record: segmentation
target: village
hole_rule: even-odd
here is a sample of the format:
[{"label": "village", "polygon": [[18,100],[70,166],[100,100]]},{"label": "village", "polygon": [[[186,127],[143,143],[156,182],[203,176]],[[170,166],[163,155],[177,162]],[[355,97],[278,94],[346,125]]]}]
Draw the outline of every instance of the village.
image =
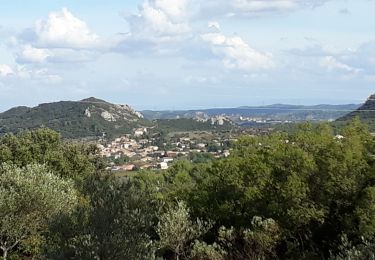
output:
[{"label": "village", "polygon": [[145,128],[135,129],[133,134],[127,134],[117,138],[109,142],[103,142],[98,145],[102,157],[107,158],[110,164],[106,169],[115,172],[127,172],[146,169],[153,170],[167,170],[173,162],[180,159],[189,159],[193,155],[203,155],[213,159],[226,157],[230,155],[229,143],[236,139],[221,139],[218,135],[216,139],[207,139],[196,137],[192,137],[184,136],[172,138],[166,142],[161,142],[160,136],[155,135],[151,137],[147,134],[149,129]]}]

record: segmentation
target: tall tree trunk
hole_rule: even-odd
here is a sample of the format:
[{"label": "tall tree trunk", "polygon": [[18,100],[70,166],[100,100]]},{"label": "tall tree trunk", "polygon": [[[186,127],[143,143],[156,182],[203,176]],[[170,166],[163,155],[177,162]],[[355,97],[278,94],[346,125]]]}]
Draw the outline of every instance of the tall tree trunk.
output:
[{"label": "tall tree trunk", "polygon": [[3,260],[7,260],[8,250],[4,248],[3,249]]}]

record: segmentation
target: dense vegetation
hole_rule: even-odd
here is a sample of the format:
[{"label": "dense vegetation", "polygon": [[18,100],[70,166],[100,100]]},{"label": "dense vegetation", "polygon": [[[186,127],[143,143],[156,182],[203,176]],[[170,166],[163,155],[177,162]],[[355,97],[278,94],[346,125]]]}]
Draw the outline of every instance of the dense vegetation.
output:
[{"label": "dense vegetation", "polygon": [[238,140],[229,158],[199,163],[179,161],[165,172],[140,172],[133,178],[114,178],[104,172],[102,160],[96,157],[95,147],[63,143],[55,132],[44,129],[15,135],[7,135],[0,139],[0,216],[0,248],[4,258],[15,259],[22,257],[49,259],[203,259],[208,260],[231,259],[375,259],[375,150],[374,141],[365,126],[356,118],[336,135],[328,124],[313,126],[305,124],[292,134],[280,133],[257,137],[244,136]]}]

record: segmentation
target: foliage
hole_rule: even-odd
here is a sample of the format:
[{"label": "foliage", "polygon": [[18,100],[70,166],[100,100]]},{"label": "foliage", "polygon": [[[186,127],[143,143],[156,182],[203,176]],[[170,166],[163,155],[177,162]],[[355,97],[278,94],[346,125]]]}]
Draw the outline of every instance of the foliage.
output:
[{"label": "foliage", "polygon": [[273,219],[266,219],[264,220],[260,217],[254,216],[251,222],[252,229],[236,230],[233,228],[228,229],[222,226],[219,231],[218,243],[226,252],[226,259],[271,259],[276,257],[275,250],[280,238],[280,232],[279,227]]},{"label": "foliage", "polygon": [[189,156],[190,161],[194,163],[208,163],[212,161],[214,159],[212,154],[208,153],[202,153],[192,152],[194,153],[190,153]]},{"label": "foliage", "polygon": [[37,129],[39,130],[22,132],[16,135],[8,134],[0,138],[0,163],[9,162],[18,166],[23,167],[29,164],[34,163],[44,164],[50,170],[60,176],[66,178],[71,178],[75,180],[77,184],[82,183],[85,178],[94,172],[104,168],[104,163],[97,155],[97,149],[95,145],[85,145],[77,143],[68,143],[62,142],[58,133],[48,129]]},{"label": "foliage", "polygon": [[374,187],[369,187],[364,189],[358,203],[356,210],[356,215],[358,219],[359,223],[359,231],[361,235],[368,239],[375,238],[375,187],[373,186]]},{"label": "foliage", "polygon": [[226,252],[216,243],[212,243],[214,244],[210,245],[203,241],[200,241],[196,240],[193,246],[191,253],[191,257],[192,259],[201,260],[222,260],[226,259]]},{"label": "foliage", "polygon": [[177,260],[182,256],[184,260],[188,257],[188,253],[192,243],[198,238],[205,234],[211,227],[211,224],[208,222],[204,222],[198,219],[194,222],[190,220],[189,210],[183,202],[178,202],[176,208],[169,208],[165,213],[160,216],[159,222],[157,226],[156,231],[159,237],[158,248],[163,252],[167,251],[171,251],[176,257]]},{"label": "foliage", "polygon": [[[18,255],[51,259],[152,259],[156,257],[167,259],[200,259],[204,260],[245,259],[372,259],[374,255],[375,143],[367,128],[357,118],[341,129],[335,129],[327,124],[302,124],[290,133],[279,132],[260,136],[243,136],[234,144],[229,157],[205,162],[199,160],[176,160],[167,171],[139,171],[133,176],[115,178],[102,171],[104,163],[95,155],[96,147],[61,142],[57,134],[46,129],[0,138],[0,162],[6,162],[16,169],[25,169],[30,164],[45,164],[44,172],[51,172],[63,181],[72,182],[79,191],[77,204],[70,214],[58,214],[44,222],[41,229],[18,246]],[[18,193],[17,185],[10,184],[5,188]],[[4,207],[9,207],[9,202],[0,203]],[[42,256],[38,250],[43,246]],[[2,230],[1,237],[7,237]]]},{"label": "foliage", "polygon": [[146,197],[130,183],[121,183],[114,179],[98,176],[94,176],[85,183],[85,190],[89,198],[88,203],[83,203],[70,215],[62,215],[51,224],[49,234],[47,238],[46,253],[48,258],[55,259],[153,259],[153,247],[149,235],[156,211],[154,206],[154,202]]},{"label": "foliage", "polygon": [[51,219],[58,214],[64,213],[68,214],[72,210],[76,203],[77,197],[73,182],[69,180],[65,180],[48,171],[46,167],[37,164],[29,165],[22,168],[9,164],[2,164],[0,171],[0,247],[3,252],[3,260],[9,251],[20,247],[26,251],[29,250],[28,243],[32,242],[31,239],[39,237],[44,230]]},{"label": "foliage", "polygon": [[257,137],[243,137],[238,141],[234,150],[229,158],[214,162],[205,178],[198,180],[191,192],[188,200],[194,216],[201,216],[214,220],[217,225],[230,226],[237,228],[249,228],[248,219],[254,216],[260,216],[274,219],[278,224],[284,238],[278,247],[283,249],[283,256],[291,257],[299,255],[320,257],[322,254],[327,255],[333,241],[337,241],[342,231],[357,237],[363,234],[372,235],[372,196],[366,188],[373,175],[372,165],[373,157],[372,139],[365,127],[356,120],[342,130],[343,139],[337,139],[328,125],[311,126],[307,124],[300,126],[300,130],[291,135],[279,134]]},{"label": "foliage", "polygon": [[338,253],[335,255],[331,253],[330,260],[374,260],[375,258],[375,243],[362,239],[361,240],[357,245],[353,245],[353,243],[348,239],[347,235],[343,234],[341,237],[341,239],[340,243],[338,247]]}]

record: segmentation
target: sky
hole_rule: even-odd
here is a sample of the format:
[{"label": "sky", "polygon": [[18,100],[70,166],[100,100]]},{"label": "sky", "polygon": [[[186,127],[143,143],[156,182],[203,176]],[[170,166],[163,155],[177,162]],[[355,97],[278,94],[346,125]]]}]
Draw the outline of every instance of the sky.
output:
[{"label": "sky", "polygon": [[129,0],[125,1],[115,0],[32,0],[0,0],[0,112],[15,106],[34,106],[41,103],[63,100],[78,100],[93,96],[115,103],[128,104],[138,110],[150,109],[157,110],[194,109],[216,107],[230,107],[273,104],[277,103],[306,105],[362,103],[371,94],[375,93],[375,0]]}]

